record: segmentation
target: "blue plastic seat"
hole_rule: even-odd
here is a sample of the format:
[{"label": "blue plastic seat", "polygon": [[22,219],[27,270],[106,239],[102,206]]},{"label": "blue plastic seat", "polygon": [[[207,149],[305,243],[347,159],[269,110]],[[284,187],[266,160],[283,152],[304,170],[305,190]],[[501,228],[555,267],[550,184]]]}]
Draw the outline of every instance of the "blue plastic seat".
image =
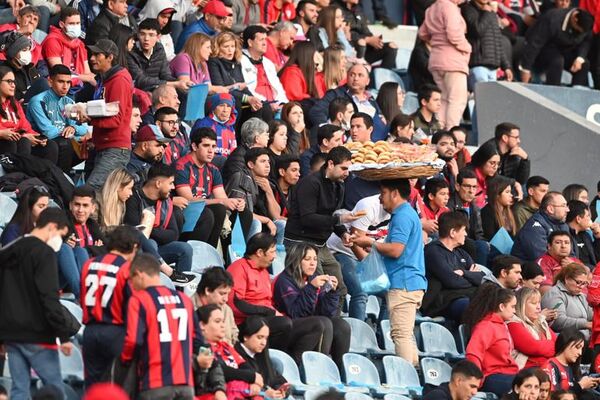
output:
[{"label": "blue plastic seat", "polygon": [[82,340],[83,331],[85,328],[82,321],[83,317],[83,311],[81,307],[75,302],[63,299],[60,299],[60,303],[74,316],[81,325],[81,327],[76,336],[78,340]]},{"label": "blue plastic seat", "polygon": [[460,340],[461,350],[464,353],[466,353],[466,349],[469,339],[469,335],[467,331],[467,327],[465,324],[461,324],[460,326],[459,324],[458,331]]},{"label": "blue plastic seat", "polygon": [[349,392],[344,395],[345,400],[372,400],[372,397],[366,394],[355,392]]},{"label": "blue plastic seat", "polygon": [[0,227],[5,228],[12,218],[17,208],[17,203],[12,199],[4,194],[0,194]]},{"label": "blue plastic seat", "polygon": [[432,322],[440,324],[444,324],[446,320],[445,319],[445,318],[441,316],[435,317],[423,316],[418,310],[417,312],[415,322],[416,325],[419,325],[424,322]]},{"label": "blue plastic seat", "polygon": [[176,290],[172,280],[165,274],[161,272],[160,271],[160,276],[161,284],[169,288],[169,289]]},{"label": "blue plastic seat", "polygon": [[231,243],[228,249],[231,264],[238,259],[243,257],[246,249],[246,243],[243,232],[240,219],[239,220],[239,214],[233,224],[231,235]]},{"label": "blue plastic seat", "polygon": [[386,400],[411,400],[410,398],[403,395],[395,394],[386,394],[383,399]]},{"label": "blue plastic seat", "polygon": [[405,97],[405,99],[402,108],[402,112],[408,115],[409,115],[415,112],[419,109],[418,95],[414,92],[406,92]]},{"label": "blue plastic seat", "polygon": [[424,322],[420,325],[420,329],[423,345],[423,354],[428,357],[442,358],[452,360],[459,360],[464,359],[465,355],[458,352],[454,338],[451,332],[442,325],[429,322]]},{"label": "blue plastic seat", "polygon": [[487,276],[493,276],[493,275],[492,271],[488,268],[480,264],[476,264],[479,269]]},{"label": "blue plastic seat", "polygon": [[209,244],[204,242],[193,240],[186,242],[193,248],[192,267],[191,271],[196,273],[201,274],[208,268],[213,266],[224,267],[223,259],[216,249]]},{"label": "blue plastic seat", "polygon": [[377,369],[373,363],[367,358],[361,355],[350,353],[343,354],[343,362],[346,379],[346,383],[348,386],[366,388],[374,394],[380,396],[393,392],[391,388],[382,387]]},{"label": "blue plastic seat", "polygon": [[369,295],[368,300],[366,306],[366,314],[376,320],[378,319],[380,312],[380,306],[379,301],[377,297],[373,295]]},{"label": "blue plastic seat", "polygon": [[422,358],[420,362],[425,384],[429,384],[434,386],[438,386],[443,383],[449,382],[451,375],[451,366],[444,361],[436,358],[426,357]]},{"label": "blue plastic seat", "polygon": [[395,346],[391,336],[391,328],[389,319],[388,319],[380,321],[380,325],[381,331],[384,338],[384,346],[385,350],[392,352],[395,352]]},{"label": "blue plastic seat", "polygon": [[384,356],[383,362],[387,384],[391,387],[393,387],[395,392],[413,396],[421,396],[423,389],[420,382],[418,374],[413,365],[401,357],[393,356]]},{"label": "blue plastic seat", "polygon": [[404,89],[404,85],[400,76],[396,73],[391,70],[384,68],[376,68],[373,70],[374,82],[374,86],[378,91],[383,84],[383,83],[388,82],[394,82],[398,83]]},{"label": "blue plastic seat", "polygon": [[331,358],[321,353],[312,351],[307,351],[302,354],[302,362],[305,374],[305,382],[309,385],[314,385],[336,389],[343,392],[353,391],[357,391],[365,393],[369,392],[368,388],[348,387],[342,383],[340,373],[336,365]]},{"label": "blue plastic seat", "polygon": [[81,350],[77,346],[73,346],[72,351],[70,356],[66,356],[61,352],[59,352],[59,356],[61,371],[61,375],[64,381],[68,381],[83,382],[84,378],[84,365]]},{"label": "blue plastic seat", "polygon": [[306,385],[301,381],[299,369],[295,361],[288,354],[276,349],[269,349],[269,356],[275,370],[285,378],[292,386],[293,392],[296,393],[301,394],[309,390],[317,388],[314,386]]},{"label": "blue plastic seat", "polygon": [[308,390],[303,394],[304,400],[315,400],[320,396],[323,394],[328,392],[330,388],[316,388],[314,389]]},{"label": "blue plastic seat", "polygon": [[351,328],[350,352],[359,354],[378,355],[387,355],[394,354],[394,351],[383,350],[379,348],[375,333],[369,325],[363,321],[353,318],[344,318],[344,320],[348,322]]},{"label": "blue plastic seat", "polygon": [[408,70],[409,63],[412,52],[412,49],[402,48],[398,48],[396,59],[396,68],[397,70],[406,71]]}]

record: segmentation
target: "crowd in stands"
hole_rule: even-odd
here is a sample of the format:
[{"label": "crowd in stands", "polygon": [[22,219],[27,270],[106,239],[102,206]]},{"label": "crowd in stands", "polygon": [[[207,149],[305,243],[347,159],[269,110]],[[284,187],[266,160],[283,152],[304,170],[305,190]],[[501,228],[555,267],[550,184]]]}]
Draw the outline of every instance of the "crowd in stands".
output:
[{"label": "crowd in stands", "polygon": [[[0,9],[0,187],[11,206],[0,236],[0,363],[11,375],[10,399],[30,399],[33,375],[63,399],[61,362],[75,353],[83,354],[85,398],[198,399],[286,398],[295,388],[270,361],[269,349],[284,350],[299,367],[307,351],[328,355],[343,374],[354,333],[347,317],[375,324],[388,319],[395,354],[417,368],[421,357],[414,331],[420,317],[440,318],[453,332],[466,332],[465,359],[454,363],[449,382],[424,390],[423,399],[469,400],[476,392],[489,392],[502,399],[600,399],[600,363],[600,262],[599,181],[596,196],[580,183],[551,182],[543,176],[531,176],[531,162],[516,124],[499,120],[492,137],[472,152],[465,144],[477,142],[464,111],[477,83],[500,80],[561,85],[563,72],[572,74],[571,84],[600,88],[600,3],[596,0],[564,1],[414,0],[412,7],[419,34],[403,81],[372,85],[373,69],[396,70],[399,45],[373,33],[361,0],[110,0],[98,1],[8,0]],[[344,144],[354,142],[369,145],[379,141],[417,145],[429,143],[445,166],[431,178],[367,181],[351,173],[352,153]],[[391,288],[375,295],[382,311],[374,319],[367,315],[368,294],[361,278],[363,262],[372,254],[382,258]],[[376,16],[386,27],[395,27],[383,0],[371,1]],[[198,242],[220,255],[222,263],[195,270],[198,260],[208,255]],[[418,109],[402,112],[408,89],[417,93]],[[82,306],[80,321],[62,305],[69,300]],[[207,88],[205,105],[190,93],[200,84]],[[85,112],[82,103],[107,105],[102,113]],[[189,119],[190,110],[201,108],[203,118]],[[123,389],[103,384],[116,381]]]}]

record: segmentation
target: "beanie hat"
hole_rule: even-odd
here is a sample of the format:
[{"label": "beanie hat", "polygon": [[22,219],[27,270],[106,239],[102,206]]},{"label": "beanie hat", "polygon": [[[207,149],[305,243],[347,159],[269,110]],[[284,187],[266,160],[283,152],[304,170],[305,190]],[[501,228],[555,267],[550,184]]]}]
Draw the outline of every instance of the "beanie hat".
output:
[{"label": "beanie hat", "polygon": [[32,47],[31,41],[28,37],[20,33],[13,31],[0,37],[0,51],[4,51],[8,60],[15,58],[18,54],[20,52],[28,47]]},{"label": "beanie hat", "polygon": [[213,95],[209,97],[208,102],[208,106],[210,110],[210,111],[214,111],[215,108],[219,105],[223,104],[227,104],[232,107],[235,107],[235,101],[233,97],[228,93],[219,93]]}]

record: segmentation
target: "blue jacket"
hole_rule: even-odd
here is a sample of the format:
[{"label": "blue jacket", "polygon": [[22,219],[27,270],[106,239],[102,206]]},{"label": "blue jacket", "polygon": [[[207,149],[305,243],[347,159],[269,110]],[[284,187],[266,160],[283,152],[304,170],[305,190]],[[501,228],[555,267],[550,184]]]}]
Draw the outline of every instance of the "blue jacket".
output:
[{"label": "blue jacket", "polygon": [[210,37],[212,37],[218,33],[208,26],[204,17],[191,24],[186,26],[180,35],[175,48],[176,53],[180,52],[188,38],[194,33],[200,32],[205,34]]},{"label": "blue jacket", "polygon": [[[538,211],[525,223],[515,238],[511,253],[512,255],[517,257],[524,261],[534,261],[545,253],[547,249],[547,238],[551,232],[560,230],[569,233],[569,228],[567,224],[563,222],[559,222],[554,220],[545,213]],[[574,254],[572,249],[572,256]]]},{"label": "blue jacket", "polygon": [[87,134],[88,130],[88,125],[79,123],[72,119],[66,118],[65,113],[65,105],[75,103],[72,99],[66,96],[60,97],[51,89],[38,94],[31,99],[27,107],[26,115],[32,126],[35,131],[42,133],[49,139],[53,139],[60,136],[65,127],[72,126],[75,130],[75,138],[81,137]]},{"label": "blue jacket", "polygon": [[[329,90],[325,93],[324,97],[315,103],[309,111],[309,117],[314,127],[328,122],[328,116],[329,104],[336,98],[340,97],[349,99],[354,106],[355,111],[359,110],[355,104],[347,86],[344,86]],[[370,104],[375,108],[377,112],[373,119],[374,129],[371,136],[371,140],[374,142],[387,139],[389,128],[381,118],[382,113],[380,108],[376,101],[371,97],[369,100]]]},{"label": "blue jacket", "polygon": [[[276,309],[282,313],[293,319],[311,316],[321,316],[334,317],[337,313],[339,302],[339,293],[332,290],[328,292],[317,289],[308,282],[301,290],[294,280],[288,273],[284,271],[278,275],[274,283],[273,296],[273,303]],[[309,282],[314,278],[312,277],[307,280]]]}]

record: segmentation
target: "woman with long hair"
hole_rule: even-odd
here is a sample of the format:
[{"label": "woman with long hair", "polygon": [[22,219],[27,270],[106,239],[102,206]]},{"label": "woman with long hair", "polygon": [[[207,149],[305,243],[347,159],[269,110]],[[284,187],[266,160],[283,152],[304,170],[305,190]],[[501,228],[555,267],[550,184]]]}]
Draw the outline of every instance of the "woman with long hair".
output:
[{"label": "woman with long hair", "polygon": [[540,391],[540,381],[536,372],[536,369],[530,368],[519,371],[513,380],[511,392],[506,394],[502,397],[502,400],[538,400]]},{"label": "woman with long hair", "polygon": [[[356,52],[345,34],[343,29],[344,21],[343,13],[340,7],[336,5],[331,5],[321,9],[319,13],[318,20],[315,29],[310,29],[308,33],[308,37],[310,41],[316,47],[317,51],[321,52],[332,46],[339,46],[343,48],[346,57],[356,57]],[[357,57],[362,58],[362,56]]]},{"label": "woman with long hair", "polygon": [[[286,256],[284,271],[278,275],[274,283],[273,296],[273,302],[276,309],[293,320],[290,343],[298,342],[301,337],[295,336],[301,333],[296,327],[302,326],[305,330],[310,325],[314,325],[322,330],[322,335],[320,351],[325,354],[330,354],[340,369],[343,365],[342,356],[349,351],[350,341],[350,328],[347,322],[336,316],[340,297],[337,288],[338,283],[336,277],[317,273],[317,258],[318,250],[314,245],[306,243],[300,243],[290,248]],[[292,350],[293,356],[298,362],[301,358],[301,354]],[[297,346],[295,350],[301,350]]]},{"label": "woman with long hair", "polygon": [[135,179],[133,175],[123,168],[119,168],[112,171],[102,187],[99,200],[99,222],[102,227],[108,228],[122,224],[125,212],[125,204],[128,198],[132,195]]},{"label": "woman with long hair", "polygon": [[475,204],[482,209],[487,203],[487,190],[488,180],[497,175],[500,161],[500,156],[495,144],[493,141],[489,141],[480,146],[479,149],[472,155],[471,163],[467,166],[472,169],[473,169],[477,177],[477,190],[475,200]]},{"label": "woman with long hair", "polygon": [[494,285],[488,285],[489,289],[482,295],[481,290],[471,302],[465,313],[465,320],[472,333],[466,351],[466,358],[474,363],[482,370],[484,377],[482,391],[491,392],[500,397],[511,390],[513,380],[519,369],[511,354],[513,350],[511,338],[505,323],[513,318],[515,311],[516,299],[513,291]]},{"label": "woman with long hair", "polygon": [[564,188],[562,193],[566,200],[568,202],[572,200],[576,200],[581,201],[587,205],[590,203],[589,197],[589,193],[587,189],[584,185],[574,183],[568,185]]},{"label": "woman with long hair", "polygon": [[517,291],[517,302],[515,314],[512,320],[508,322],[508,327],[514,344],[513,357],[520,368],[541,367],[550,358],[554,356],[554,349],[556,338],[556,334],[551,330],[542,313],[541,306],[541,295],[538,290],[524,287]]},{"label": "woman with long hair", "polygon": [[111,30],[109,36],[111,40],[115,43],[118,49],[117,64],[124,68],[128,68],[127,60],[129,52],[133,49],[135,42],[136,38],[136,34],[134,30],[130,27],[122,24],[116,24]]},{"label": "woman with long hair", "polygon": [[282,107],[281,116],[281,120],[286,123],[288,128],[287,133],[287,153],[292,154],[299,155],[301,154],[310,147],[310,140],[308,131],[305,124],[304,112],[300,103],[291,100]]},{"label": "woman with long hair", "polygon": [[397,142],[404,141],[404,139],[407,139],[409,143],[412,142],[412,138],[414,134],[414,122],[411,116],[400,112],[390,121],[390,132],[387,140],[390,142]]},{"label": "woman with long hair", "polygon": [[0,236],[0,243],[4,246],[21,236],[30,233],[34,227],[37,220],[42,211],[48,207],[50,196],[49,192],[45,186],[33,186],[20,195],[18,205],[16,211]]},{"label": "woman with long hair", "polygon": [[402,112],[403,102],[404,104],[405,93],[401,85],[396,82],[384,82],[380,88],[376,100],[377,103],[380,107],[386,121],[392,121],[395,116]]},{"label": "woman with long hair", "polygon": [[269,123],[269,140],[267,144],[267,148],[269,155],[271,169],[270,170],[270,175],[276,182],[278,175],[276,168],[277,161],[283,154],[287,153],[287,146],[288,138],[287,133],[288,129],[286,123],[280,120],[274,120]]},{"label": "woman with long hair", "polygon": [[481,209],[481,220],[483,232],[485,240],[490,241],[500,228],[504,228],[512,238],[516,233],[516,225],[514,216],[512,210],[513,201],[512,186],[513,180],[500,175],[498,175],[487,181],[487,199],[488,203]]},{"label": "woman with long hair", "polygon": [[324,93],[328,90],[337,88],[337,87],[345,85],[347,80],[347,59],[343,47],[337,45],[329,47],[323,51],[323,70],[316,73],[315,81],[317,88],[320,92]]},{"label": "woman with long hair", "polygon": [[316,49],[312,43],[306,41],[297,43],[292,49],[290,56],[288,60],[279,73],[279,77],[287,97],[291,101],[304,101],[312,98],[313,101],[323,96],[324,92],[319,91],[315,82],[315,76],[316,72],[315,65],[315,59]]}]

